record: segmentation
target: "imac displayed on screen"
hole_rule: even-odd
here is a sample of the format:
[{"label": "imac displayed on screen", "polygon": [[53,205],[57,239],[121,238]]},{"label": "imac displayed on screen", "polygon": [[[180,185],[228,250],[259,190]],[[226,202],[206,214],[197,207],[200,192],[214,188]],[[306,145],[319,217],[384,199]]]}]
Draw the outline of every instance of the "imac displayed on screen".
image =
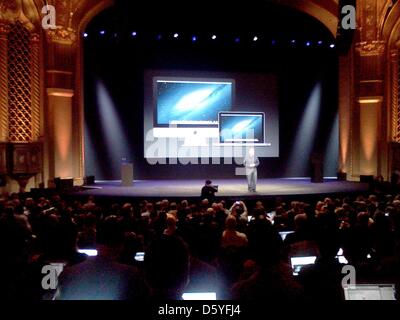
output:
[{"label": "imac displayed on screen", "polygon": [[218,127],[218,113],[222,111],[230,111],[232,106],[234,81],[226,79],[226,80],[189,79],[173,78],[155,78],[156,109],[155,116],[155,127],[167,127],[171,125],[175,125],[179,127],[191,126],[195,127],[199,126]]},{"label": "imac displayed on screen", "polygon": [[220,143],[231,143],[258,144],[265,144],[265,114],[262,112],[221,112],[219,115],[219,131]]},{"label": "imac displayed on screen", "polygon": [[144,127],[144,155],[152,164],[169,159],[181,161],[181,159],[240,158],[240,154],[244,154],[249,145],[255,146],[257,157],[279,157],[279,118],[277,92],[277,80],[275,74],[256,74],[232,72],[221,72],[190,70],[146,70],[144,74]]}]

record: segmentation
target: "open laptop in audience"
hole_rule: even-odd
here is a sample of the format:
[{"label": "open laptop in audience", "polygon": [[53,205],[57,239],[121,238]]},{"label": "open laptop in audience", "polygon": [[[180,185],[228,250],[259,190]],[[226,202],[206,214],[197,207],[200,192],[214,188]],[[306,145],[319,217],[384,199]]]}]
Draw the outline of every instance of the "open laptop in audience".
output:
[{"label": "open laptop in audience", "polygon": [[[306,265],[315,264],[315,262],[317,258],[316,256],[294,256],[292,257],[291,258],[291,263],[293,270],[293,275],[297,276],[299,273],[302,267]],[[347,264],[348,263],[347,259],[343,256],[343,252],[342,248],[340,248],[337,253],[337,254],[336,258],[340,261],[339,262],[343,264]]]},{"label": "open laptop in audience", "polygon": [[97,249],[78,249],[79,254],[80,253],[83,253],[89,256],[90,257],[98,256],[97,255]]},{"label": "open laptop in audience", "polygon": [[347,300],[396,300],[395,293],[395,286],[392,284],[359,284],[352,286],[347,286],[343,287],[345,298]]},{"label": "open laptop in audience", "polygon": [[192,292],[190,293],[184,293],[182,296],[183,300],[217,300],[216,293],[214,292]]},{"label": "open laptop in audience", "polygon": [[283,231],[279,232],[279,233],[282,239],[282,241],[285,241],[287,235],[295,232],[293,231]]},{"label": "open laptop in audience", "polygon": [[306,265],[315,264],[316,256],[298,256],[296,257],[291,257],[291,263],[293,271],[293,275],[296,276],[298,275],[302,267]]}]

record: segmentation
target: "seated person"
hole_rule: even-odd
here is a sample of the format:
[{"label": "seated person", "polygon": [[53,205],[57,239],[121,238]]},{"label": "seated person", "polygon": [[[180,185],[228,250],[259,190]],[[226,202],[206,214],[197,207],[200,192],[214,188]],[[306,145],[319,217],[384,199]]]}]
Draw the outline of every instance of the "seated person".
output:
[{"label": "seated person", "polygon": [[123,228],[116,216],[108,216],[102,223],[99,228],[97,236],[97,245],[98,255],[95,257],[89,257],[83,262],[64,269],[60,276],[58,288],[56,296],[56,300],[141,300],[146,299],[148,292],[145,284],[138,275],[137,269],[131,266],[125,265],[118,262],[120,258],[124,242],[124,235]]},{"label": "seated person", "polygon": [[251,244],[252,250],[251,255],[258,267],[252,267],[255,271],[252,275],[234,284],[232,288],[232,298],[244,301],[261,301],[264,303],[270,301],[296,301],[302,299],[302,290],[300,286],[295,280],[290,266],[281,260],[282,240],[278,233],[268,225],[264,224],[264,230],[259,229],[258,243]]},{"label": "seated person", "polygon": [[341,273],[343,265],[337,260],[336,255],[339,249],[339,243],[337,235],[328,233],[329,234],[322,235],[318,241],[319,247],[319,255],[313,265],[304,266],[299,273],[298,280],[303,285],[305,296],[312,300],[339,301],[344,299],[344,295],[341,283],[344,275]]},{"label": "seated person", "polygon": [[234,215],[229,215],[226,220],[226,229],[223,231],[221,243],[221,247],[236,247],[241,248],[247,246],[248,240],[246,235],[235,230],[236,226],[236,219]]},{"label": "seated person", "polygon": [[229,211],[231,215],[234,215],[237,219],[245,221],[247,224],[248,214],[248,210],[244,202],[242,201],[238,201],[234,202]]},{"label": "seated person", "polygon": [[205,184],[202,188],[201,193],[201,200],[208,199],[209,203],[213,203],[215,199],[215,193],[218,192],[217,188],[214,186],[212,186],[212,181],[210,180],[206,180]]},{"label": "seated person", "polygon": [[186,243],[180,238],[175,236],[161,235],[160,237],[152,241],[146,251],[144,261],[145,277],[146,281],[150,288],[150,295],[152,299],[159,300],[180,300],[189,281],[189,252]]}]

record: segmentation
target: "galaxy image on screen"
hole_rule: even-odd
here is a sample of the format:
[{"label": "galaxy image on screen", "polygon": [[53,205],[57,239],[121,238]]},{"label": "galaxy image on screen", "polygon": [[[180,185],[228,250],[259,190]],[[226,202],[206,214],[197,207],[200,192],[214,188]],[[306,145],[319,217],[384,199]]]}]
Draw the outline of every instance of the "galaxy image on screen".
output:
[{"label": "galaxy image on screen", "polygon": [[256,114],[252,115],[248,114],[230,114],[226,113],[220,115],[220,143],[238,142],[242,142],[244,140],[249,139],[256,143],[264,143],[264,137],[263,118],[262,114]]},{"label": "galaxy image on screen", "polygon": [[171,125],[218,125],[218,112],[231,110],[233,83],[231,82],[192,81],[170,80],[157,80],[156,85],[157,85],[156,112],[156,125],[166,126]]}]

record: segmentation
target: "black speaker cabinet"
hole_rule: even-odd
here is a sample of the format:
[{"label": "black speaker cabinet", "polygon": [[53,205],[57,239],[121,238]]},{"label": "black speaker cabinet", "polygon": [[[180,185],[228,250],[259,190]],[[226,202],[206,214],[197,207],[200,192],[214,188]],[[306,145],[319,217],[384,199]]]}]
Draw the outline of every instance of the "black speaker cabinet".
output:
[{"label": "black speaker cabinet", "polygon": [[67,191],[73,189],[73,178],[68,178],[62,179],[58,177],[56,178],[54,178],[54,182],[58,191]]},{"label": "black speaker cabinet", "polygon": [[7,166],[7,144],[5,143],[0,143],[0,175],[4,175],[8,173]]},{"label": "black speaker cabinet", "polygon": [[0,174],[0,187],[5,187],[7,184],[7,176],[4,174]]},{"label": "black speaker cabinet", "polygon": [[311,182],[314,183],[323,183],[323,158],[321,154],[317,153],[313,153],[310,160],[311,160]]},{"label": "black speaker cabinet", "polygon": [[94,185],[95,183],[95,176],[86,176],[84,179],[84,184],[87,185]]},{"label": "black speaker cabinet", "polygon": [[360,182],[365,183],[373,183],[374,180],[374,176],[372,175],[360,175]]},{"label": "black speaker cabinet", "polygon": [[346,181],[347,179],[347,173],[345,172],[339,172],[338,171],[337,176],[338,181]]}]

